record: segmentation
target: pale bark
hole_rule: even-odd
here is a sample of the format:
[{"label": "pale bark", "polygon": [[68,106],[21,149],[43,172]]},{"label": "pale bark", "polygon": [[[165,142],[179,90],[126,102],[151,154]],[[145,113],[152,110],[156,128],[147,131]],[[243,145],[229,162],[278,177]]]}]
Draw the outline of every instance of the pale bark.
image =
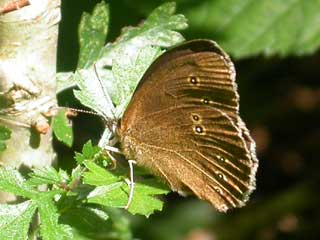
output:
[{"label": "pale bark", "polygon": [[[58,31],[58,23],[60,19],[60,0],[20,0],[20,2],[27,2],[27,6],[20,6],[21,8],[12,11],[8,11],[0,15],[0,125],[6,126],[12,130],[12,135],[11,139],[7,141],[7,148],[4,152],[0,152],[0,164],[4,166],[12,166],[16,168],[21,169],[25,167],[30,168],[36,168],[51,165],[54,160],[55,156],[52,146],[52,133],[49,127],[47,118],[43,115],[51,107],[56,105],[56,83],[55,79],[56,69],[56,55]],[[4,193],[0,194],[0,202],[15,200]],[[0,10],[7,6],[12,0],[0,0]]]}]

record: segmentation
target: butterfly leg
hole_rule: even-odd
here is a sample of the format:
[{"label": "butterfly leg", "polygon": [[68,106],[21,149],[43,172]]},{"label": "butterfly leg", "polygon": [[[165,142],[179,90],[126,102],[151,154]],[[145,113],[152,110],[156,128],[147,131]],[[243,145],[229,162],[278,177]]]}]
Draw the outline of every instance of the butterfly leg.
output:
[{"label": "butterfly leg", "polygon": [[115,157],[109,152],[111,151],[106,151],[107,155],[108,155],[112,162],[112,167],[110,168],[111,170],[115,169],[117,165],[117,161]]},{"label": "butterfly leg", "polygon": [[[134,181],[133,164],[135,164],[137,163],[133,160],[128,160],[128,162],[130,170],[130,179],[127,183],[130,189],[128,201],[126,207],[125,205],[125,209],[128,209],[133,199],[134,191]],[[115,168],[116,166],[117,160],[112,156],[111,152],[116,152],[114,153],[122,154],[122,152],[117,148],[112,146],[106,145],[105,147],[104,145],[104,150],[105,150],[112,161],[114,165]]]},{"label": "butterfly leg", "polygon": [[131,203],[133,199],[134,191],[134,179],[133,168],[133,164],[135,164],[137,163],[133,160],[128,160],[130,171],[130,180],[128,184],[130,189],[130,191],[128,201],[126,207],[125,205],[125,209],[128,209],[129,208]]},{"label": "butterfly leg", "polygon": [[111,146],[106,145],[105,147],[104,145],[104,150],[111,152],[116,152],[114,153],[122,154],[122,153],[118,148]]},{"label": "butterfly leg", "polygon": [[110,153],[112,152],[116,152],[114,153],[122,154],[120,150],[118,148],[111,146],[106,145],[106,146],[103,147],[103,150],[105,150],[107,154],[110,158],[113,164],[112,168],[110,169],[115,169],[117,165],[117,161],[115,157]]}]

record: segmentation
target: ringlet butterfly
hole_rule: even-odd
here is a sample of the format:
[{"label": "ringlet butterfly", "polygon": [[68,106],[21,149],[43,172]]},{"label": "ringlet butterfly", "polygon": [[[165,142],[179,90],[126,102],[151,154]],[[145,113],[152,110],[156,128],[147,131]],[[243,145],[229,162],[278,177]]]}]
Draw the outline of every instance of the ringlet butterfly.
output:
[{"label": "ringlet butterfly", "polygon": [[255,144],[239,114],[239,97],[235,80],[235,71],[234,66],[227,54],[214,41],[198,39],[186,42],[172,48],[156,59],[146,72],[136,88],[131,100],[117,126],[116,133],[121,146],[121,150],[127,159],[135,160],[137,165],[145,168],[168,183],[171,189],[183,195],[192,193],[201,199],[208,201],[218,210],[224,212],[231,208],[243,206],[249,195],[255,187],[255,175],[258,164],[255,153]]}]

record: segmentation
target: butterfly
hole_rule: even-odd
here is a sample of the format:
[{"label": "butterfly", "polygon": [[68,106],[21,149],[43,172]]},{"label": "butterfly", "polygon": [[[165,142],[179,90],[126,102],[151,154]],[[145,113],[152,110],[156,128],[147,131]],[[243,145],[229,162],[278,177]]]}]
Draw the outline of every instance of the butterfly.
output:
[{"label": "butterfly", "polygon": [[239,97],[235,80],[235,68],[228,55],[213,41],[200,39],[186,42],[172,48],[156,59],[146,72],[136,88],[131,100],[117,126],[116,133],[120,143],[122,152],[127,159],[134,160],[138,166],[145,168],[168,184],[172,190],[184,195],[191,193],[204,200],[208,201],[218,210],[224,212],[231,208],[243,206],[249,195],[255,188],[255,176],[258,164],[255,151],[255,143],[239,114]]}]

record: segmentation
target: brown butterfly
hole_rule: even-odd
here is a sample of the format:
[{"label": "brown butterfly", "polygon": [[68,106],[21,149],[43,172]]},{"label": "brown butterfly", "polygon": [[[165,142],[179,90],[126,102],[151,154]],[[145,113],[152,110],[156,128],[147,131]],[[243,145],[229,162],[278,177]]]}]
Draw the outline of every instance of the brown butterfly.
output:
[{"label": "brown butterfly", "polygon": [[258,164],[255,154],[255,144],[239,114],[239,98],[235,81],[235,71],[234,66],[227,54],[214,42],[209,40],[193,40],[172,48],[158,58],[149,68],[138,85],[117,129],[117,134],[121,144],[121,149],[127,159],[135,160],[138,165],[143,167],[167,182],[172,190],[184,195],[191,192],[201,199],[207,200],[220,211],[225,211],[231,208],[243,206],[249,195],[255,187],[255,175]]}]

